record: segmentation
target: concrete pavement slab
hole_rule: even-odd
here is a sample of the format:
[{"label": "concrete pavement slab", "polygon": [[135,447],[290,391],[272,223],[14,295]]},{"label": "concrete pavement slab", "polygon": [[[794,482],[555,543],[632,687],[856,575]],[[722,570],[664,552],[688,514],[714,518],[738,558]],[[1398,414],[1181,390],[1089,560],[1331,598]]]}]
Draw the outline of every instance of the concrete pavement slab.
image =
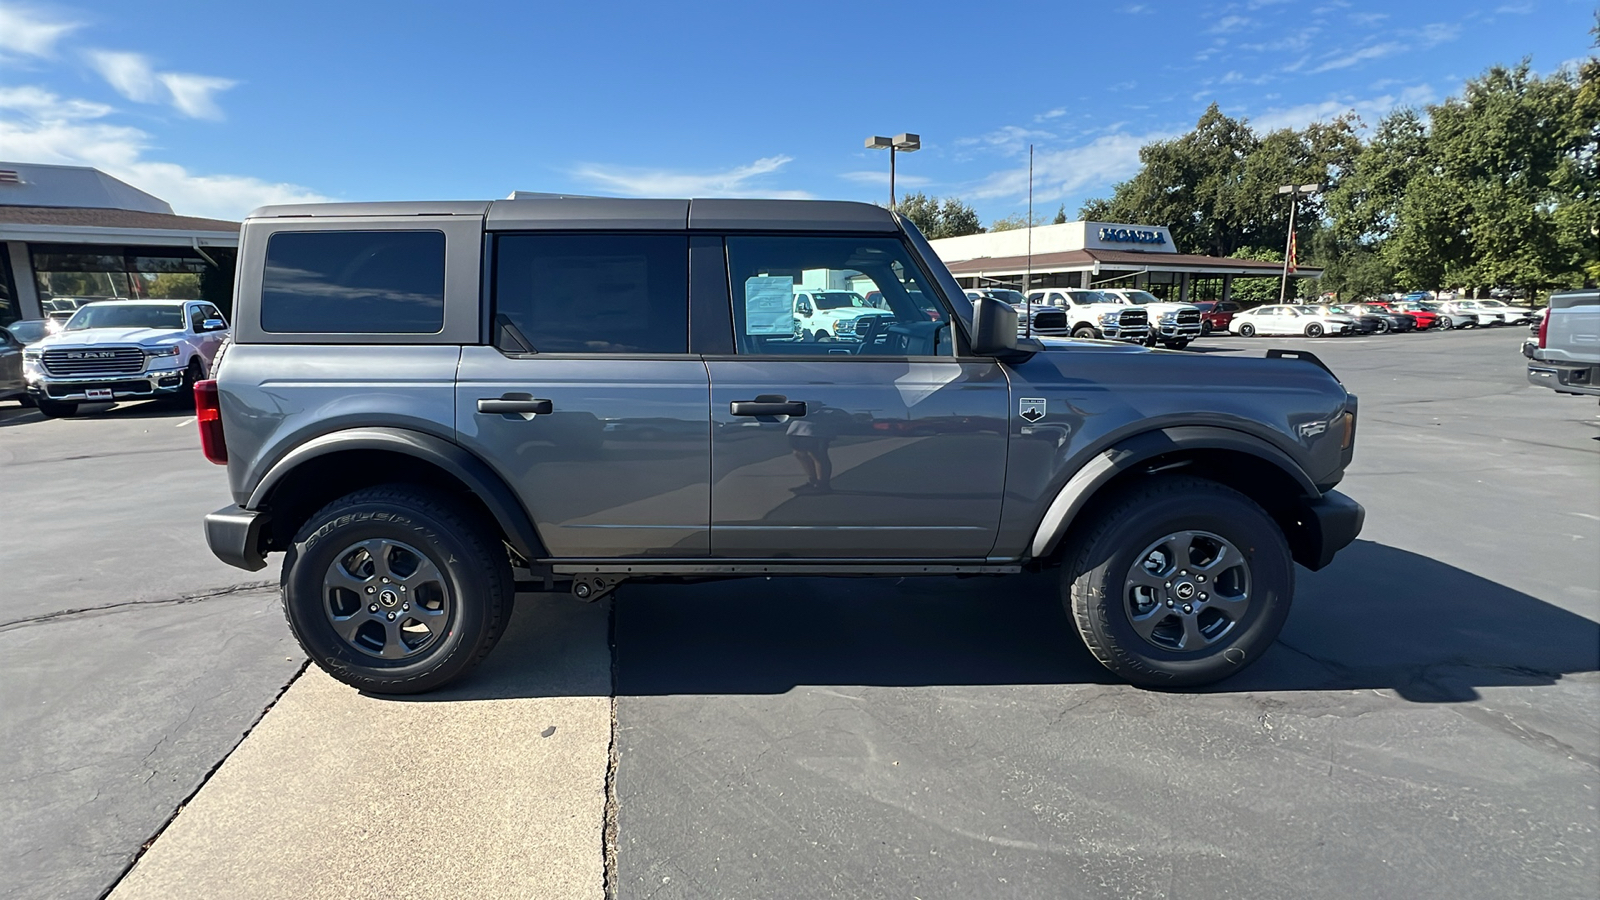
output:
[{"label": "concrete pavement slab", "polygon": [[339,684],[314,667],[290,688],[110,896],[118,900],[185,897],[274,898],[601,898],[604,890],[602,829],[611,722],[608,610],[604,604],[586,606],[559,595],[521,595],[507,635],[478,673],[445,690],[409,699],[368,696]]},{"label": "concrete pavement slab", "polygon": [[22,624],[0,625],[0,745],[7,753],[0,787],[0,898],[94,898],[109,890],[148,840],[230,751],[305,661],[283,620],[275,591],[257,591],[175,603],[137,604]]}]

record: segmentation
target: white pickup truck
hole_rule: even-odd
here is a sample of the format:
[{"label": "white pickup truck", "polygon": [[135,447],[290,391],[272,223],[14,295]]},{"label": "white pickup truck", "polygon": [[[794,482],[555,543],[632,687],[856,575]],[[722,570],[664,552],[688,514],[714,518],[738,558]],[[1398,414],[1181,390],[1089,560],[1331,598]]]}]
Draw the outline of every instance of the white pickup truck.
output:
[{"label": "white pickup truck", "polygon": [[1553,293],[1549,300],[1548,310],[1534,339],[1524,342],[1523,353],[1528,360],[1527,377],[1531,384],[1548,387],[1559,393],[1600,396],[1600,291],[1591,288]]},{"label": "white pickup truck", "polygon": [[1149,346],[1155,346],[1158,342],[1170,349],[1182,349],[1191,341],[1203,335],[1203,325],[1201,312],[1197,306],[1185,303],[1162,301],[1146,290],[1106,289],[1102,293],[1142,307],[1146,310],[1149,322],[1149,336],[1145,343]]},{"label": "white pickup truck", "polygon": [[26,347],[23,352],[24,373],[28,394],[47,418],[75,416],[80,403],[165,397],[179,403],[192,403],[194,383],[204,378],[230,327],[215,305],[202,300],[120,300],[89,303],[78,309],[60,331]]},{"label": "white pickup truck", "polygon": [[1148,314],[1144,309],[1130,304],[1122,299],[1097,290],[1066,288],[1049,288],[1029,293],[1028,298],[1033,304],[1043,304],[1060,307],[1066,311],[1068,319],[1068,331],[1075,338],[1106,338],[1143,344],[1149,335]]}]

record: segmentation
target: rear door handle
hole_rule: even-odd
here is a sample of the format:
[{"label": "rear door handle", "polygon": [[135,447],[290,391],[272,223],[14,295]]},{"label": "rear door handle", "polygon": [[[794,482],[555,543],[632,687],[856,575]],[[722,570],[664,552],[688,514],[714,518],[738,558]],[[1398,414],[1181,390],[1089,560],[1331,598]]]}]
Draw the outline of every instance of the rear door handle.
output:
[{"label": "rear door handle", "polygon": [[783,416],[802,417],[806,415],[807,409],[804,401],[768,400],[763,398],[749,401],[730,401],[730,411],[733,416],[746,416],[750,417],[767,416]]},{"label": "rear door handle", "polygon": [[538,399],[526,394],[514,394],[508,393],[499,398],[480,398],[477,402],[477,412],[488,414],[505,414],[546,415],[551,413],[553,409],[552,401],[548,399]]}]

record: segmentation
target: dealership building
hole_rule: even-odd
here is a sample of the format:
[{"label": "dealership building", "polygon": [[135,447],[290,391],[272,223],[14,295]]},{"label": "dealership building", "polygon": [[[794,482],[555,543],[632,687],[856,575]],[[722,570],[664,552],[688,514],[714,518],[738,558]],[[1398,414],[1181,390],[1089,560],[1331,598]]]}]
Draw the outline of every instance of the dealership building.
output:
[{"label": "dealership building", "polygon": [[[1281,278],[1283,263],[1178,253],[1167,227],[1080,221],[941,239],[929,242],[963,287],[974,288],[1036,289],[1050,287],[1143,289],[1165,300],[1188,302],[1229,299],[1238,278]],[[1320,277],[1321,268],[1299,266],[1291,278]]]},{"label": "dealership building", "polygon": [[176,215],[168,203],[93,168],[0,162],[0,324],[67,312],[89,299],[202,298],[229,312],[239,235],[238,222]]}]

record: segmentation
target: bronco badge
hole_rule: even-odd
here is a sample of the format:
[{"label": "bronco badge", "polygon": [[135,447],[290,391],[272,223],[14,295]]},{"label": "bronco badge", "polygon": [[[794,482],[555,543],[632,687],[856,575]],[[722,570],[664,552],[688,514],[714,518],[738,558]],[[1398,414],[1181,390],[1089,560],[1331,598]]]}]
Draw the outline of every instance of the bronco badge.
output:
[{"label": "bronco badge", "polygon": [[1025,398],[1019,400],[1019,413],[1020,417],[1031,423],[1036,422],[1044,417],[1046,413],[1046,400],[1041,398]]}]

